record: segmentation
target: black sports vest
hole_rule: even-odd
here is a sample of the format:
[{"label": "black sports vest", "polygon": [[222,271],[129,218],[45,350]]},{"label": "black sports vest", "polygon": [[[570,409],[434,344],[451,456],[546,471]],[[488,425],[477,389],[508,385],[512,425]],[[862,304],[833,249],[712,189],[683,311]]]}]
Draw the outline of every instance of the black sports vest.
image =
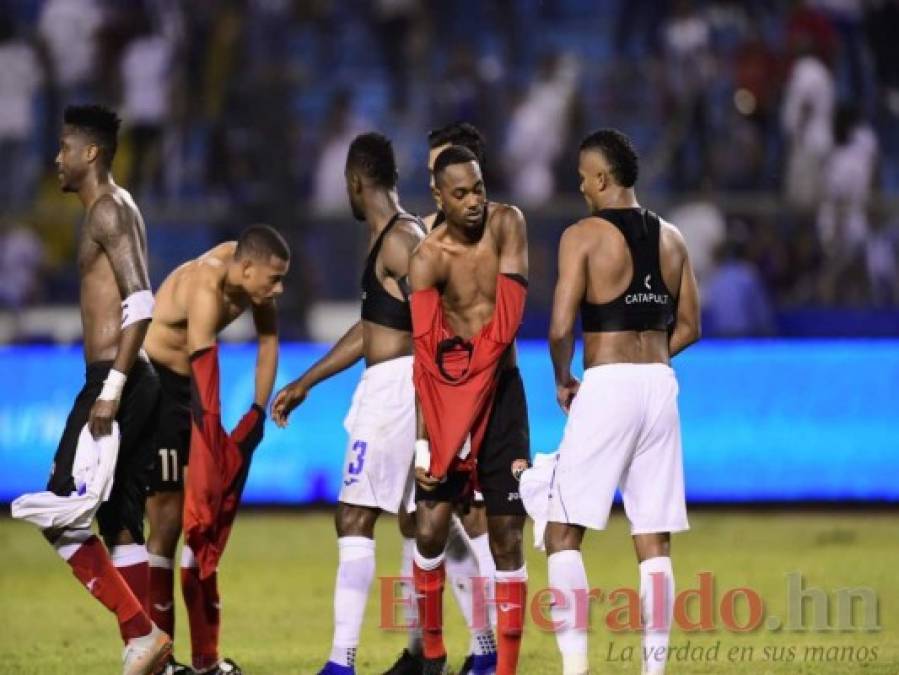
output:
[{"label": "black sports vest", "polygon": [[630,284],[621,295],[608,303],[596,304],[583,300],[581,304],[582,328],[584,332],[634,331],[658,330],[665,331],[673,324],[676,311],[676,301],[665,284],[661,273],[659,247],[661,223],[657,215],[643,208],[605,209],[595,214],[612,223],[624,236],[631,254],[633,266],[633,276]]},{"label": "black sports vest", "polygon": [[417,223],[420,229],[424,232],[424,227],[418,218],[409,214],[397,212],[391,219],[381,232],[374,244],[368,256],[361,280],[362,292],[362,319],[380,325],[408,332],[412,330],[411,314],[408,302],[396,298],[386,291],[377,277],[376,270],[376,262],[384,238],[397,221],[404,216]]}]

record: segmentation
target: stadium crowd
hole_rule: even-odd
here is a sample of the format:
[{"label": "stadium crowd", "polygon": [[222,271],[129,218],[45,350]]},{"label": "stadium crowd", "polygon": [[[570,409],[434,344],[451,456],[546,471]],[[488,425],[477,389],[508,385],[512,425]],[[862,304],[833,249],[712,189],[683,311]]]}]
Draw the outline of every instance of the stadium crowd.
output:
[{"label": "stadium crowd", "polygon": [[149,217],[152,278],[157,283],[172,267],[251,222],[269,222],[287,235],[296,256],[285,335],[307,337],[307,309],[319,300],[351,300],[358,295],[358,279],[338,272],[341,259],[364,256],[364,235],[347,213],[343,174],[347,145],[358,132],[377,128],[394,139],[404,191],[412,205],[427,204],[426,131],[460,118],[475,124],[487,138],[490,188],[527,209],[534,271],[531,311],[546,313],[555,266],[554,251],[561,228],[583,215],[575,169],[576,144],[587,128],[600,123],[629,133],[646,159],[642,178],[648,206],[661,210],[684,231],[696,265],[710,335],[770,335],[784,331],[777,312],[797,307],[894,308],[899,304],[899,223],[894,206],[899,187],[899,3],[894,0],[706,1],[592,0],[462,0],[450,4],[408,0],[209,0],[188,5],[172,0],[119,3],[106,0],[0,0],[0,243],[0,307],[13,312],[38,304],[73,302],[78,293],[73,254],[77,214],[57,190],[53,166],[63,105],[93,100],[115,106],[127,124],[114,174],[140,201]]}]

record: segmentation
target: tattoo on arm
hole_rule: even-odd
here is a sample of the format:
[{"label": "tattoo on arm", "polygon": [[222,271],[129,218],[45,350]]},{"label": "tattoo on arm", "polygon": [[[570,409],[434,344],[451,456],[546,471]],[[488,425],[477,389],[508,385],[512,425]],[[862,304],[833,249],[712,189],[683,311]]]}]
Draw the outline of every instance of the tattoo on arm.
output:
[{"label": "tattoo on arm", "polygon": [[91,210],[88,225],[91,237],[102,247],[110,262],[118,289],[123,300],[134,292],[150,289],[147,265],[136,228],[130,226],[128,214],[109,197],[101,197]]}]

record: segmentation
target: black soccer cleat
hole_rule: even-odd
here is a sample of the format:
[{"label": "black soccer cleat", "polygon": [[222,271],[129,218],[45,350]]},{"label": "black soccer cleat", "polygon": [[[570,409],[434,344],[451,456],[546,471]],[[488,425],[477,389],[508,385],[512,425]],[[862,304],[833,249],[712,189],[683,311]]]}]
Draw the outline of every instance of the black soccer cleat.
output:
[{"label": "black soccer cleat", "polygon": [[210,670],[202,671],[202,675],[243,675],[243,671],[241,669],[235,662],[230,659],[224,659],[218,663],[215,667]]},{"label": "black soccer cleat", "polygon": [[193,668],[187,665],[179,663],[172,656],[169,661],[163,669],[156,675],[195,675]]},{"label": "black soccer cleat", "polygon": [[404,648],[403,652],[394,664],[382,675],[421,675],[423,671],[422,668],[422,663],[420,659],[412,654],[408,649]]},{"label": "black soccer cleat", "polygon": [[445,655],[442,657],[432,659],[422,658],[422,675],[449,675],[449,670],[447,664],[447,658]]}]

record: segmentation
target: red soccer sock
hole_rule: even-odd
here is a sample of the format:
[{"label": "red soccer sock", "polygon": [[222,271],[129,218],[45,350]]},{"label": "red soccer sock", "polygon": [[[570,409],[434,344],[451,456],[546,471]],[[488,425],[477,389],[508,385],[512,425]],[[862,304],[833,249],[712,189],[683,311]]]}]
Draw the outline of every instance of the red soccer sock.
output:
[{"label": "red soccer sock", "polygon": [[495,590],[497,613],[497,666],[496,675],[514,675],[517,670],[527,596],[527,585],[526,578],[523,574],[517,578],[502,578],[503,573],[498,571],[496,579]]},{"label": "red soccer sock", "polygon": [[197,567],[181,567],[182,590],[190,626],[193,669],[202,670],[212,667],[219,662],[218,649],[220,621],[219,598],[216,572],[202,581]]},{"label": "red soccer sock", "polygon": [[426,659],[439,658],[446,655],[446,651],[443,640],[443,616],[442,601],[445,577],[445,568],[442,560],[434,569],[426,570],[419,567],[417,556],[413,566],[413,571],[423,645],[423,654]]},{"label": "red soccer sock", "polygon": [[163,631],[174,637],[175,618],[174,601],[174,561],[166,557],[149,554],[149,588],[148,593],[149,615],[153,622]]},{"label": "red soccer sock", "polygon": [[116,615],[123,641],[148,635],[152,629],[151,623],[137,598],[113,565],[105,548],[96,536],[89,536],[67,560],[74,574],[103,605]]},{"label": "red soccer sock", "polygon": [[110,558],[113,564],[139,601],[145,613],[148,613],[149,607],[148,597],[149,575],[146,550],[144,546],[139,544],[114,545],[110,551]]}]

